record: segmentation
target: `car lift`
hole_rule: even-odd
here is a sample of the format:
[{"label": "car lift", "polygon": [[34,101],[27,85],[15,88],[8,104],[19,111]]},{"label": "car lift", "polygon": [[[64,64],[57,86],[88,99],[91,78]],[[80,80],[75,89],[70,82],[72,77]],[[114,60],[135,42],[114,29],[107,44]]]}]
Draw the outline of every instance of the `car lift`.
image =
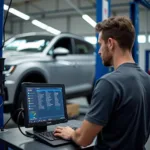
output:
[{"label": "car lift", "polygon": [[[4,124],[3,109],[3,97],[4,99],[3,95],[4,91],[3,90],[3,86],[4,80],[3,75],[4,63],[4,59],[2,58],[2,54],[3,38],[3,22],[4,10],[3,6],[4,8],[4,0],[0,0],[0,128],[2,129]],[[0,144],[0,150],[3,150],[4,149],[4,145],[2,144]]]},{"label": "car lift", "polygon": [[[150,1],[148,0],[133,0],[133,1],[129,3],[130,7],[130,19],[132,20],[133,26],[134,24],[136,34],[135,41],[132,51],[132,54],[134,59],[137,64],[138,64],[139,52],[138,42],[139,26],[139,4],[140,4],[145,7],[149,9],[150,9]],[[103,66],[100,56],[98,54],[99,46],[97,43],[96,50],[96,68],[95,81],[105,74],[110,72],[112,70],[109,68],[107,68]],[[106,0],[97,0],[96,3],[96,12],[97,22],[103,21],[102,20],[102,5],[103,7],[102,3]],[[109,11],[108,16],[110,16],[111,9],[110,11],[111,2],[112,1],[108,0],[108,10],[109,8],[108,13]],[[97,37],[98,39],[98,34]]]},{"label": "car lift", "polygon": [[[105,74],[109,72],[110,72],[110,68],[105,67],[102,63],[102,61],[98,53],[99,49],[99,45],[97,42],[96,47],[96,68],[95,81]],[[101,22],[103,19],[103,11],[104,11],[102,7],[105,0],[96,0],[96,22]],[[111,13],[110,5],[111,3],[111,0],[107,0],[108,4],[108,9],[107,11],[109,17]],[[96,35],[96,36],[98,40],[98,32]]]},{"label": "car lift", "polygon": [[136,63],[138,63],[139,54],[138,39],[137,39],[139,32],[139,4],[140,4],[148,9],[150,9],[150,1],[148,0],[135,0],[132,2],[130,2],[130,17],[132,21],[135,28],[136,35],[135,42],[133,48],[133,52],[132,50],[133,57]]}]

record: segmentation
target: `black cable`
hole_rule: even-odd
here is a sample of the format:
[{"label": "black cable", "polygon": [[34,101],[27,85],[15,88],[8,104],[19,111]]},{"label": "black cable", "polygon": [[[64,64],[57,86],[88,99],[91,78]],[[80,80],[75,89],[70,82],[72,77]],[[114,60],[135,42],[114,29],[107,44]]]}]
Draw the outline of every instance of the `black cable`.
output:
[{"label": "black cable", "polygon": [[4,49],[3,48],[5,44],[5,29],[7,18],[8,18],[9,10],[11,6],[12,2],[12,0],[10,0],[10,1],[6,15],[5,20],[4,18],[3,31],[4,40],[2,45],[0,49]]},{"label": "black cable", "polygon": [[20,127],[19,122],[20,115],[24,112],[24,109],[22,109],[19,113],[17,119],[18,128],[21,133],[25,136],[28,137],[33,138],[33,136],[29,135],[28,135],[24,133],[23,132]]},{"label": "black cable", "polygon": [[4,130],[6,126],[8,123],[17,112],[17,111],[22,110],[24,109],[22,108],[20,108],[16,110],[6,122],[3,127],[4,128],[0,130]]}]

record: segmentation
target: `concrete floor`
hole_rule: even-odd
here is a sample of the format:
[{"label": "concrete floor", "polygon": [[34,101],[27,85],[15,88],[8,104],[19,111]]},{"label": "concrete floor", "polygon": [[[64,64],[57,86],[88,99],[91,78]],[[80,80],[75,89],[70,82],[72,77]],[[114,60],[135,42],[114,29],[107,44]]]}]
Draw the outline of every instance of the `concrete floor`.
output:
[{"label": "concrete floor", "polygon": [[[76,98],[78,99],[73,99],[69,100],[69,103],[75,103],[80,105],[80,114],[78,118],[76,119],[80,120],[83,120],[85,115],[88,110],[88,106],[89,107],[87,102],[86,99],[87,98]],[[17,127],[15,123],[11,120],[10,121],[7,126],[7,128],[12,128]],[[10,115],[11,114],[4,114],[4,120],[5,122],[9,119]],[[150,150],[150,137],[146,145],[146,150]]]}]

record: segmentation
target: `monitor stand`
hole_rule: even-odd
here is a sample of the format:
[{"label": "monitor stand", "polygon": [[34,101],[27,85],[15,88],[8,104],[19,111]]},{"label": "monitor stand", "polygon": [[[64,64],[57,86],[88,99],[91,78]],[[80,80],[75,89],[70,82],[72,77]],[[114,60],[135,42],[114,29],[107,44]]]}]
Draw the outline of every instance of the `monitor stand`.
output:
[{"label": "monitor stand", "polygon": [[36,132],[42,132],[47,131],[47,126],[35,126],[34,128],[33,126],[33,131]]},{"label": "monitor stand", "polygon": [[37,126],[33,127],[33,130],[29,130],[25,132],[29,135],[34,135],[34,133],[43,132],[47,131],[47,126]]}]

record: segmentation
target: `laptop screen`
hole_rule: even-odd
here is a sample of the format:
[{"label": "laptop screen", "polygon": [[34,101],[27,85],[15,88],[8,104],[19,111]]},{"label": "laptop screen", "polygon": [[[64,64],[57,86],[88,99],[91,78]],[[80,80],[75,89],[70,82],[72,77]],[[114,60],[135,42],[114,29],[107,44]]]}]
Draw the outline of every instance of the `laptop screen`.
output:
[{"label": "laptop screen", "polygon": [[65,119],[65,116],[63,91],[62,87],[26,87],[27,108],[28,112],[28,118],[29,124],[47,122],[49,122],[64,119]]}]

